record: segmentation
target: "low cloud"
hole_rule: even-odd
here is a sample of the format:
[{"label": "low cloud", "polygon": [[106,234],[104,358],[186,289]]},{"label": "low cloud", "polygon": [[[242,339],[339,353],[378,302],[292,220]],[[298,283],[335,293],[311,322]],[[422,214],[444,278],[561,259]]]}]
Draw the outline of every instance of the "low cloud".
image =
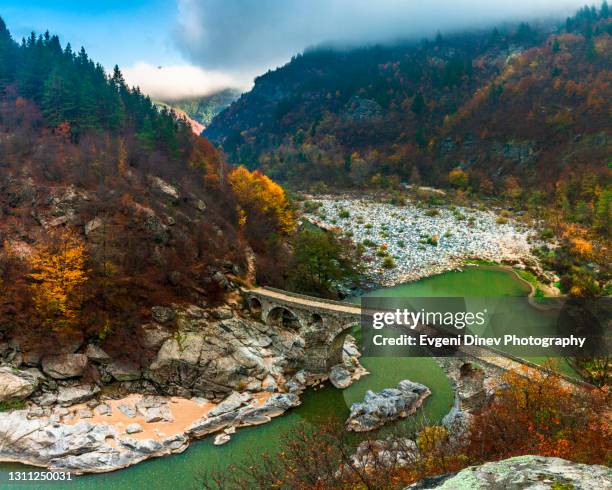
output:
[{"label": "low cloud", "polygon": [[212,69],[259,73],[287,62],[291,56],[312,45],[323,43],[336,43],[346,45],[392,41],[401,38],[417,38],[458,29],[488,26],[504,22],[542,17],[563,17],[582,4],[585,0],[515,0],[508,2],[484,0],[213,0],[178,0],[178,15],[174,38],[180,50],[195,64]]},{"label": "low cloud", "polygon": [[224,72],[212,70],[206,70],[192,65],[154,66],[140,61],[134,65],[123,70],[124,77],[129,86],[139,86],[142,92],[157,100],[170,101],[203,97],[227,88],[247,89],[250,83],[249,78],[243,78]]}]

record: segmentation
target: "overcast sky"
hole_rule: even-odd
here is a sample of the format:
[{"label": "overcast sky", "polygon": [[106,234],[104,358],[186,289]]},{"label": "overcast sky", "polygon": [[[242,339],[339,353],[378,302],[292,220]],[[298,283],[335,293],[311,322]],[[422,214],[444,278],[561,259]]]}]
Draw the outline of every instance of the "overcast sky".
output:
[{"label": "overcast sky", "polygon": [[61,35],[62,42],[70,41],[77,50],[82,44],[94,60],[99,61],[109,70],[116,62],[122,67],[127,80],[155,97],[167,99],[203,95],[227,86],[248,89],[254,76],[281,65],[306,47],[325,42],[336,42],[344,45],[392,41],[399,38],[417,38],[464,28],[489,26],[507,21],[553,17],[562,19],[583,4],[586,0],[176,0],[107,0],[100,2],[73,0],[28,0],[0,0],[0,14],[17,40],[34,30],[40,32],[47,29]]}]

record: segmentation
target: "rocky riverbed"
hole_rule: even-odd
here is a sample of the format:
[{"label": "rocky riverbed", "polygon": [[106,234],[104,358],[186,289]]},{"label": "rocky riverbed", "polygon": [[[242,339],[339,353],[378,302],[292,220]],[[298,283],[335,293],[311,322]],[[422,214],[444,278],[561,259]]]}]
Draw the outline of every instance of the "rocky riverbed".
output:
[{"label": "rocky riverbed", "polygon": [[357,198],[346,196],[309,196],[313,204],[306,209],[305,217],[313,223],[325,229],[336,229],[351,237],[354,242],[364,244],[367,266],[366,273],[373,282],[387,286],[416,280],[435,274],[461,267],[467,259],[480,259],[539,268],[537,259],[531,251],[533,247],[542,245],[533,229],[513,219],[500,217],[494,211],[463,207],[424,207],[410,201],[402,206],[379,202],[372,198]]},{"label": "rocky riverbed", "polygon": [[16,337],[0,346],[0,402],[5,410],[0,412],[0,461],[15,461],[79,474],[106,472],[126,467],[146,459],[184,451],[192,440],[215,434],[215,444],[224,444],[239,427],[263,424],[300,404],[300,394],[309,386],[316,385],[328,378],[336,386],[345,387],[366,373],[358,361],[359,354],[354,338],[348,336],[344,345],[343,362],[326,373],[310,374],[302,368],[305,362],[305,340],[299,331],[262,323],[235,301],[218,308],[202,308],[194,305],[153,308],[150,322],[137,329],[135,341],[147,347],[149,355],[139,362],[109,355],[100,345],[73,343],[63,352],[38,352],[29,344]]}]

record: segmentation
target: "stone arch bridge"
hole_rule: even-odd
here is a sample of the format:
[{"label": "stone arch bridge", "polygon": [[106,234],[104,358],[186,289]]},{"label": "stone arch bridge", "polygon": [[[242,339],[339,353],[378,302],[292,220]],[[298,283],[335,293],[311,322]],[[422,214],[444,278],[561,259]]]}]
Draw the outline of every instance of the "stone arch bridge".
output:
[{"label": "stone arch bridge", "polygon": [[[331,367],[342,362],[343,347],[346,336],[355,325],[361,322],[361,306],[348,303],[318,298],[267,287],[251,289],[243,289],[242,293],[252,313],[259,315],[263,322],[270,325],[277,325],[298,330],[305,340],[305,348],[307,352],[305,369],[314,373],[327,373]],[[529,376],[535,371],[553,374],[561,380],[562,384],[572,388],[594,388],[586,383],[558,372],[552,373],[545,367],[489,347],[480,347],[462,346],[457,348],[455,355],[465,359],[472,359],[483,362],[494,368],[503,371],[514,370],[525,373]],[[436,330],[427,325],[417,325],[416,330],[424,333],[436,335]]]},{"label": "stone arch bridge", "polygon": [[345,338],[352,328],[360,322],[361,309],[359,305],[317,298],[265,287],[248,290],[243,290],[243,295],[252,313],[259,315],[263,322],[270,325],[277,325],[298,330],[305,340],[305,349],[308,353],[305,368],[311,372],[328,372],[331,367],[342,362],[342,355]]}]

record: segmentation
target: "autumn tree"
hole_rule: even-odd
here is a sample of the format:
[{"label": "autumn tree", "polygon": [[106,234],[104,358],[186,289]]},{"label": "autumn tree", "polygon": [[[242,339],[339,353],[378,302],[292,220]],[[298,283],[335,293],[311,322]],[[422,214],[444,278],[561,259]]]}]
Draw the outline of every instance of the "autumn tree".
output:
[{"label": "autumn tree", "polygon": [[45,323],[57,328],[66,328],[74,326],[78,318],[83,300],[83,288],[88,278],[85,248],[80,239],[73,233],[69,231],[62,231],[50,243],[40,246],[36,253],[31,260],[32,273],[29,275],[33,282],[31,286],[33,301],[37,311]]},{"label": "autumn tree", "polygon": [[524,454],[532,454],[558,457],[587,464],[606,464],[609,460],[612,433],[609,417],[606,412],[609,407],[609,397],[607,389],[600,390],[574,387],[554,374],[548,374],[525,367],[517,371],[509,371],[504,374],[492,404],[480,413],[473,421],[471,438],[467,453],[471,458],[479,460],[501,459]]},{"label": "autumn tree", "polygon": [[238,202],[238,220],[246,227],[248,236],[259,242],[267,241],[273,234],[280,235],[286,235],[295,229],[295,217],[293,211],[282,187],[258,171],[250,172],[246,167],[241,166],[231,171],[228,177],[229,182]]},{"label": "autumn tree", "polygon": [[449,172],[448,178],[451,185],[457,188],[463,189],[467,188],[469,181],[468,175],[466,171],[465,171],[460,168],[455,168]]}]

